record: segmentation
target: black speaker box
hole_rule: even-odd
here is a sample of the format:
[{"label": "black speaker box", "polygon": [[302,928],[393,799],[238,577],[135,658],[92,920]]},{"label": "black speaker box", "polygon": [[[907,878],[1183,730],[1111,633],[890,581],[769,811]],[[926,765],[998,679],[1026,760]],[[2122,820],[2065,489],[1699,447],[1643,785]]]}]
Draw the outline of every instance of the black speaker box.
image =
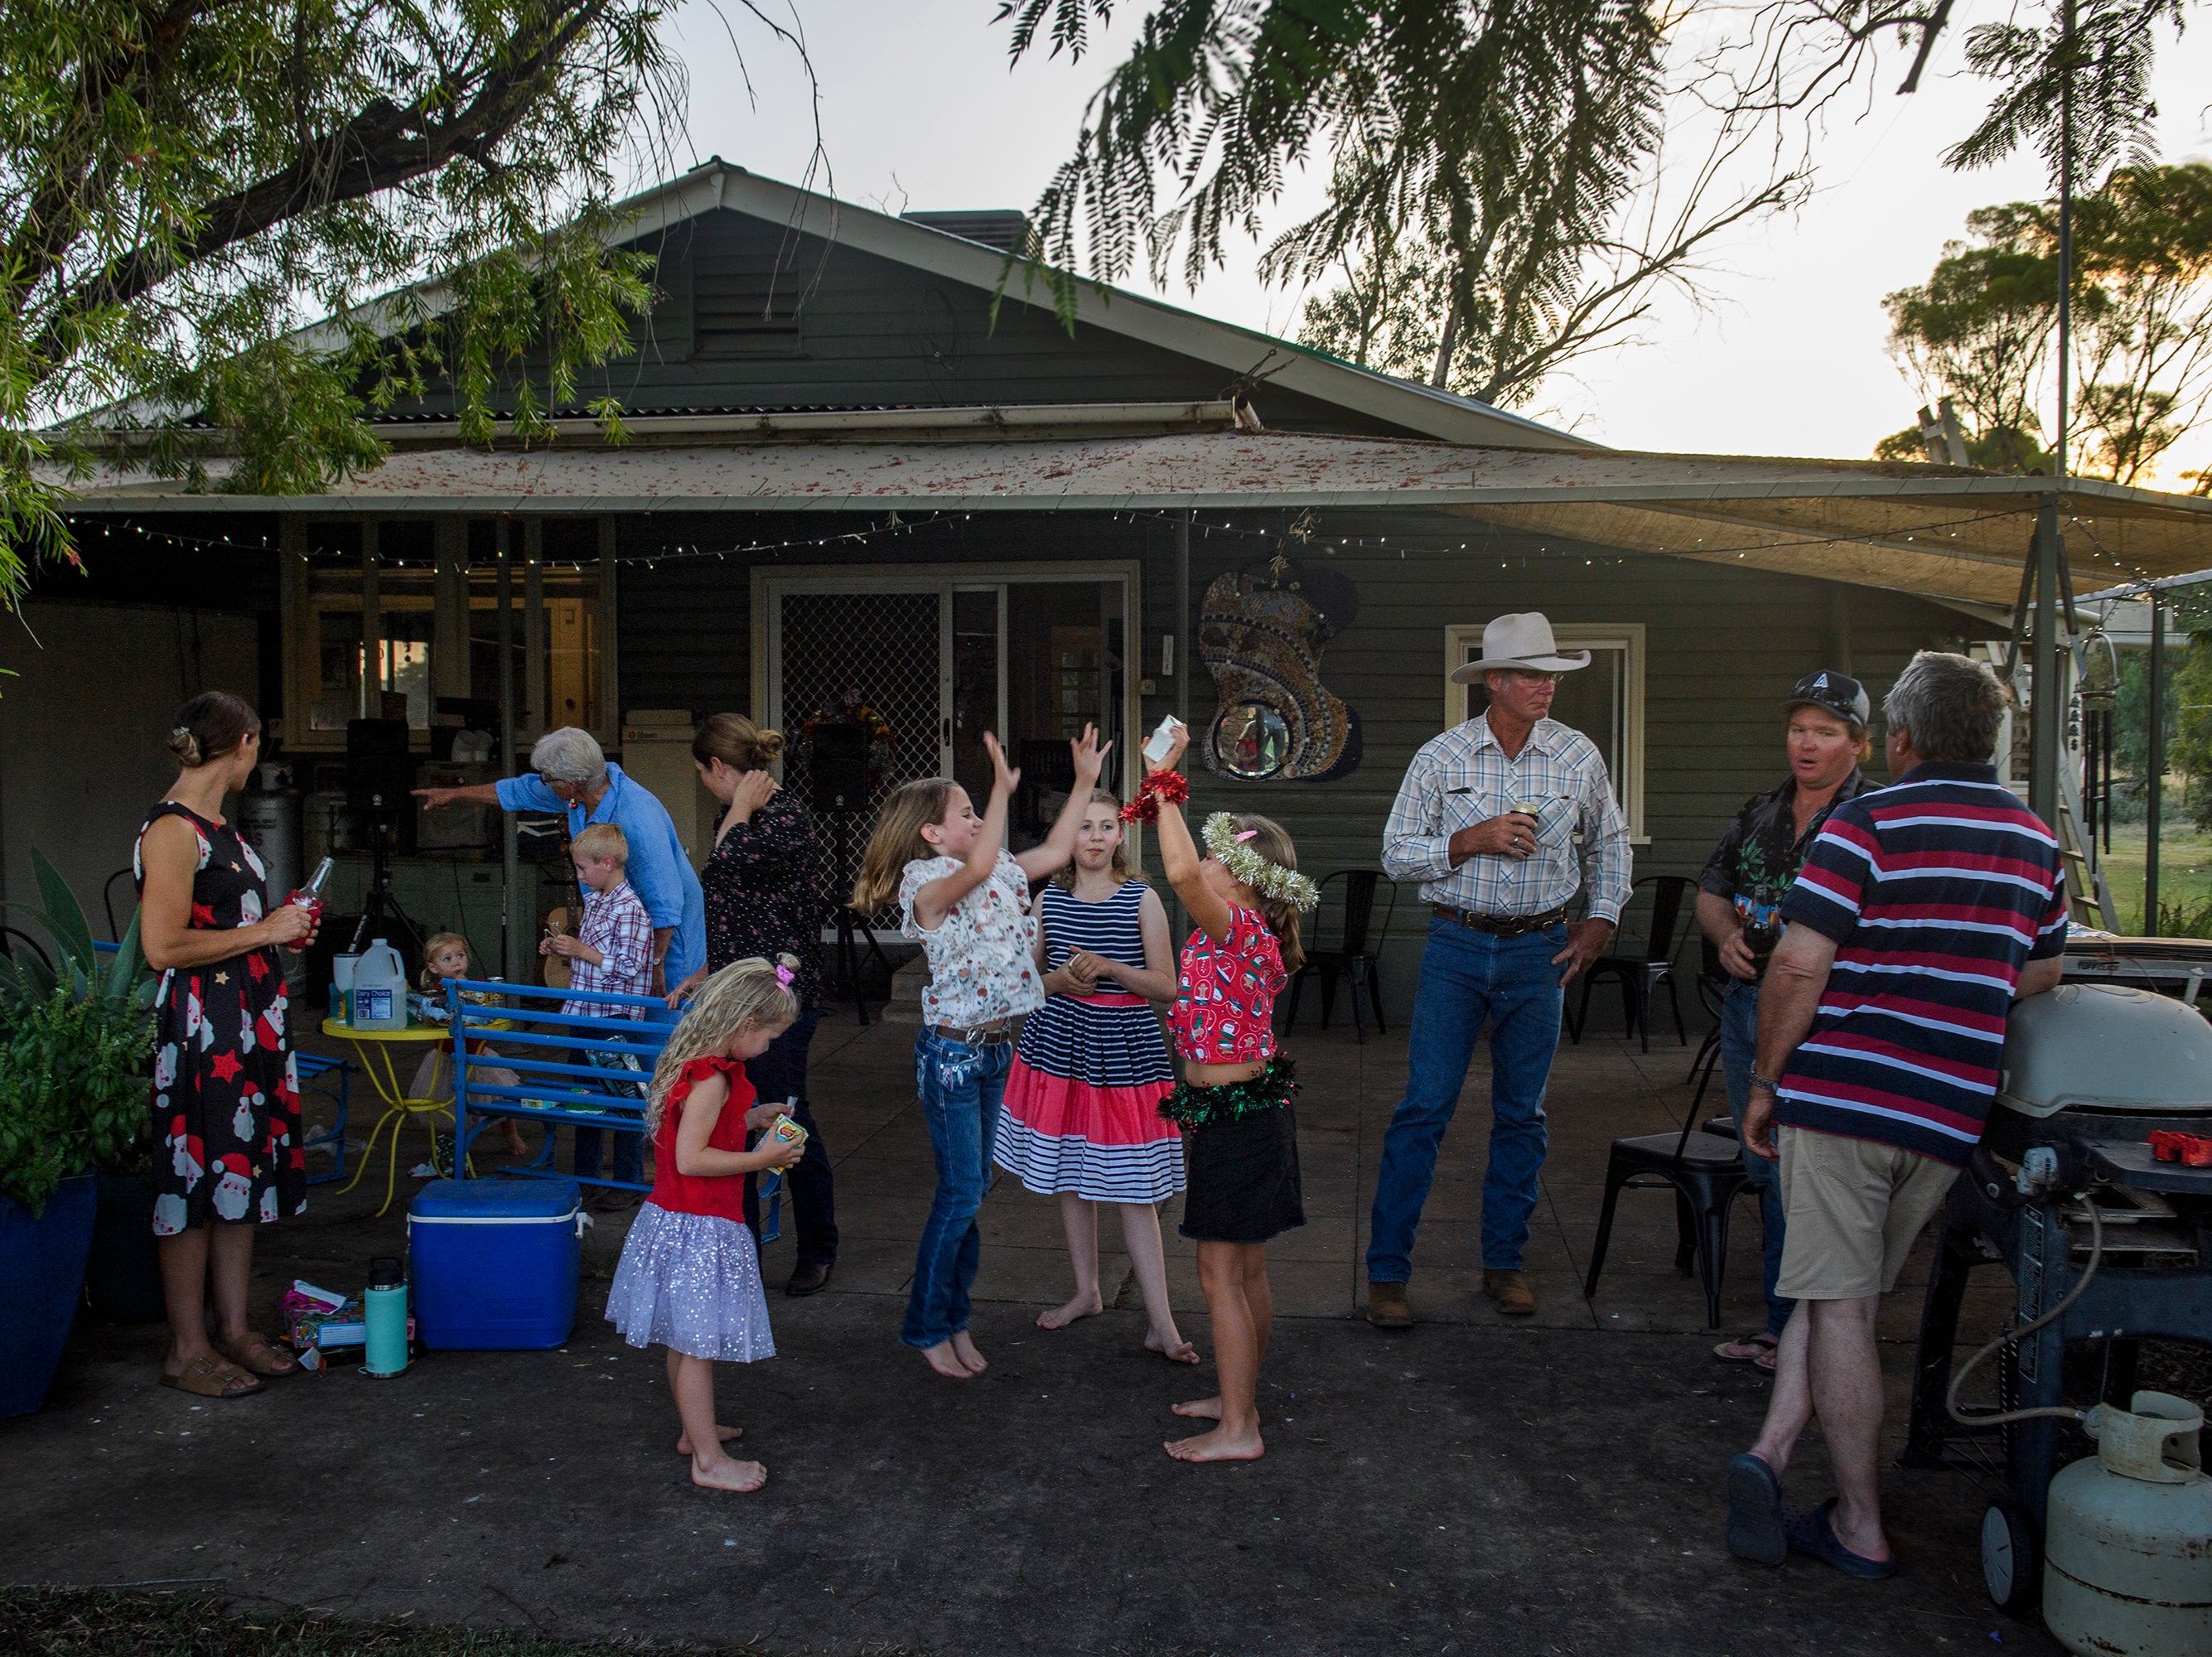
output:
[{"label": "black speaker box", "polygon": [[409,727],[404,720],[355,719],[347,722],[346,787],[348,809],[359,813],[402,813],[411,817],[414,767],[409,747]]},{"label": "black speaker box", "polygon": [[817,812],[865,810],[869,804],[872,792],[868,765],[870,734],[867,727],[855,722],[820,725],[809,733],[809,768],[812,809]]}]

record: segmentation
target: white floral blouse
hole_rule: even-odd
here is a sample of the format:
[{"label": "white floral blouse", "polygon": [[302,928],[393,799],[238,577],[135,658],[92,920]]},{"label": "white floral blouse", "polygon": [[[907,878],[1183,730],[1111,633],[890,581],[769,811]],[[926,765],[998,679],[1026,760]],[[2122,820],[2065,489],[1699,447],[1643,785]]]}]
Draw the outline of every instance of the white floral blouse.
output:
[{"label": "white floral blouse", "polygon": [[921,944],[930,968],[930,981],[922,996],[925,1024],[965,1029],[1025,1015],[1045,1000],[1033,956],[1038,926],[1030,909],[1028,878],[1015,859],[1001,847],[993,873],[972,890],[932,930],[921,928],[914,913],[915,899],[923,886],[960,871],[963,862],[948,856],[910,861],[905,867],[899,889],[902,935]]}]

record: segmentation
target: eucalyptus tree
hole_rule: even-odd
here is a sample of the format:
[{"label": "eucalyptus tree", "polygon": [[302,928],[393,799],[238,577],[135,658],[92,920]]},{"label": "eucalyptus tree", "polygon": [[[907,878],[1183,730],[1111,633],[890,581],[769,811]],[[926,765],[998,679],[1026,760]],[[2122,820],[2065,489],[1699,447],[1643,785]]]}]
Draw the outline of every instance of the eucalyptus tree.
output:
[{"label": "eucalyptus tree", "polygon": [[[598,234],[619,166],[680,119],[683,78],[661,43],[662,0],[10,0],[0,9],[0,604],[21,592],[28,562],[72,554],[61,513],[67,479],[125,442],[164,475],[252,493],[300,491],[374,464],[382,452],[366,414],[434,374],[451,380],[469,438],[489,434],[495,401],[524,433],[544,432],[545,409],[575,397],[583,369],[623,346],[648,294],[646,265],[605,246]],[[433,275],[438,277],[371,307],[370,297]],[[207,458],[216,446],[234,459],[212,474]]]},{"label": "eucalyptus tree", "polygon": [[[1305,339],[1351,359],[1504,403],[1524,402],[1545,374],[1632,327],[1662,281],[1696,287],[1699,262],[1725,232],[1800,198],[1809,173],[1809,125],[1886,38],[1933,38],[1949,7],[1936,0],[1788,0],[1747,10],[1702,0],[1159,0],[1088,107],[1079,140],[1036,203],[1026,279],[1045,282],[1072,322],[1079,268],[1109,282],[1145,261],[1155,280],[1195,282],[1244,236],[1262,240],[1264,276],[1285,281],[1341,278],[1308,310]],[[1004,0],[1015,58],[1042,50],[1082,57],[1114,0]],[[1286,229],[1267,223],[1293,169],[1326,168],[1328,204]],[[1686,132],[1690,147],[1670,201],[1661,178]]]}]

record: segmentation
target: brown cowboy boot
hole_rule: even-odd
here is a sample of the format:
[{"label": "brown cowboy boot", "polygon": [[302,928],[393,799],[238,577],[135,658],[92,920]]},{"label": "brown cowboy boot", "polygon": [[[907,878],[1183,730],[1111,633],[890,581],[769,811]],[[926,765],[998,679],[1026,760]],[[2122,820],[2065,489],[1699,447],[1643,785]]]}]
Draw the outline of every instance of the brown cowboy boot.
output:
[{"label": "brown cowboy boot", "polygon": [[1500,1313],[1514,1316],[1530,1316],[1536,1311],[1536,1302],[1525,1271],[1486,1268],[1483,1274],[1483,1291],[1495,1302]]},{"label": "brown cowboy boot", "polygon": [[1366,1316],[1370,1324],[1379,1328],[1406,1329],[1413,1326],[1415,1320],[1409,1306],[1406,1285],[1401,1283],[1370,1282]]}]

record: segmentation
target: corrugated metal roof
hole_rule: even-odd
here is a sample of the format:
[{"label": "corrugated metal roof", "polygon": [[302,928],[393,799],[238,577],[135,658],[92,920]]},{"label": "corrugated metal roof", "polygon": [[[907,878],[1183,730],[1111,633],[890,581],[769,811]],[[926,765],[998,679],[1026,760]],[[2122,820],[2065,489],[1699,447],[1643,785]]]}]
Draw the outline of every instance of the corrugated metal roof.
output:
[{"label": "corrugated metal roof", "polygon": [[[1220,509],[1424,507],[1613,548],[1781,570],[1993,605],[2010,606],[2037,506],[2051,481],[1911,464],[1589,451],[1571,452],[1280,433],[1193,432],[1169,435],[1059,440],[1015,437],[939,441],[862,434],[836,440],[639,442],[619,448],[580,441],[531,452],[432,446],[395,452],[380,468],[313,498],[195,495],[124,465],[102,470],[75,489],[86,508],[406,513],[762,509],[776,511]],[[2063,494],[2069,546],[2081,589],[2212,567],[2212,501],[2070,479]]]}]

